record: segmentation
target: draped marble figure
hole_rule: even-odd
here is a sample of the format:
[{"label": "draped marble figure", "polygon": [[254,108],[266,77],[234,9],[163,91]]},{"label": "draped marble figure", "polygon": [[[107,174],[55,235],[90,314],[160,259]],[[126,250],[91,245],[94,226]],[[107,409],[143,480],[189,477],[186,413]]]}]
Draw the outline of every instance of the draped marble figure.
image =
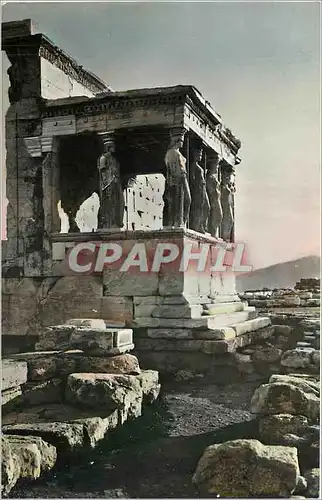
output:
[{"label": "draped marble figure", "polygon": [[219,237],[219,229],[222,222],[223,212],[221,202],[221,194],[219,174],[219,156],[215,153],[207,155],[207,160],[206,185],[210,204],[210,212],[208,224],[208,230],[210,234],[214,237]]},{"label": "draped marble figure", "polygon": [[166,212],[166,225],[174,227],[186,227],[187,225],[190,211],[191,199],[191,195],[187,177],[186,163],[186,159],[179,150],[183,147],[184,139],[184,131],[180,131],[172,134],[170,146],[165,156],[166,174],[166,180],[164,197],[167,209]]},{"label": "draped marble figure", "polygon": [[99,221],[99,228],[119,228],[123,227],[123,222],[125,205],[120,173],[120,167],[115,155],[115,143],[111,140],[105,140],[104,145],[104,152],[100,157],[98,161],[98,165],[100,185],[100,206],[98,219]]}]

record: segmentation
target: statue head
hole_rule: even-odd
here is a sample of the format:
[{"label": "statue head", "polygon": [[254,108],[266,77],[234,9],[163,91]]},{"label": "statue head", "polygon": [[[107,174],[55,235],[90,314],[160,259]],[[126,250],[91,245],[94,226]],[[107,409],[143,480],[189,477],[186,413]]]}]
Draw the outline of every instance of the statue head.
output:
[{"label": "statue head", "polygon": [[194,161],[197,163],[202,162],[203,150],[201,146],[197,146],[199,147],[195,148],[193,153],[194,157]]},{"label": "statue head", "polygon": [[210,151],[212,152],[207,152],[206,157],[206,166],[207,172],[211,173],[212,174],[217,174],[219,170],[219,166],[220,160],[219,155],[214,151]]}]

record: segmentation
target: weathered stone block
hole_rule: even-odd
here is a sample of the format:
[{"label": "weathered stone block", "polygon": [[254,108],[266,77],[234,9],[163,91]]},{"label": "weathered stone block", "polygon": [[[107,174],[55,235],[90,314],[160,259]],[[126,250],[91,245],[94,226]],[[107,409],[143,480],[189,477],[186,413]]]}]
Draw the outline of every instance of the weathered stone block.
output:
[{"label": "weathered stone block", "polygon": [[2,362],[2,391],[11,388],[24,384],[27,380],[27,364],[23,361],[19,361],[4,359]]},{"label": "weathered stone block", "polygon": [[236,336],[244,335],[244,334],[270,326],[270,319],[265,317],[257,317],[259,318],[250,319],[243,322],[238,323],[232,326],[236,333]]},{"label": "weathered stone block", "polygon": [[55,350],[58,348],[66,347],[69,345],[71,334],[75,331],[76,327],[75,326],[66,324],[67,325],[59,325],[51,327],[45,327],[39,335],[39,339],[35,346],[35,351],[42,351]]},{"label": "weathered stone block", "polygon": [[135,295],[136,296],[157,295],[158,285],[158,274],[145,272],[138,274],[134,274],[134,272],[124,272],[108,268],[103,270],[104,296],[123,296],[127,297]]},{"label": "weathered stone block", "polygon": [[308,426],[308,419],[301,415],[281,414],[276,415],[271,415],[260,419],[259,426],[259,433],[261,441],[267,444],[284,444],[283,439],[286,434],[301,435],[304,433]]},{"label": "weathered stone block", "polygon": [[136,417],[141,415],[143,392],[139,381],[134,375],[100,374],[83,373],[81,374],[71,374],[68,378],[65,397],[68,402],[86,407],[93,408],[114,410],[118,409],[122,417],[122,421],[126,420],[128,416]]},{"label": "weathered stone block", "polygon": [[319,397],[313,393],[304,391],[303,388],[288,382],[276,382],[262,385],[255,391],[251,401],[251,412],[253,413],[270,415],[269,414],[281,413],[298,414],[306,416],[311,420],[315,421],[319,414]]},{"label": "weathered stone block", "polygon": [[138,360],[135,356],[128,354],[120,355],[106,358],[102,357],[80,357],[78,364],[77,371],[83,372],[98,373],[107,373],[122,374],[137,375],[141,373]]},{"label": "weathered stone block", "polygon": [[224,497],[238,497],[242,498],[257,497],[289,497],[296,487],[300,474],[296,448],[280,446],[266,446],[256,440],[240,439],[210,446],[206,449],[197,466],[193,479],[199,490],[200,494],[217,495]]},{"label": "weathered stone block", "polygon": [[67,352],[53,351],[38,351],[34,352],[12,355],[11,359],[15,359],[23,360],[28,367],[28,381],[43,381],[66,376],[75,371],[77,359],[82,355],[82,351],[71,351]]},{"label": "weathered stone block", "polygon": [[295,369],[300,368],[307,368],[311,363],[311,357],[312,351],[309,349],[292,349],[294,350],[289,350],[284,353],[281,360],[281,365],[286,367]]},{"label": "weathered stone block", "polygon": [[[55,378],[42,382],[30,382],[26,384],[23,388],[23,392],[22,399],[23,404],[28,406],[33,405],[40,405],[57,403],[61,403],[63,398],[63,392],[64,384],[62,378]],[[60,371],[56,372],[56,376],[60,375]]]},{"label": "weathered stone block", "polygon": [[39,436],[49,443],[56,447],[59,452],[70,452],[76,450],[84,445],[84,429],[82,424],[59,422],[52,422],[50,423],[31,423],[19,424],[5,425],[2,430],[4,434],[10,434],[28,436],[28,435]]},{"label": "weathered stone block", "polygon": [[14,386],[16,387],[9,388],[5,390],[1,391],[1,404],[3,407],[11,402],[10,406],[19,400],[22,394],[22,391],[20,386]]},{"label": "weathered stone block", "polygon": [[[36,436],[29,435],[25,436],[21,435],[14,435],[7,434],[6,437],[10,444],[17,454],[21,456],[19,450],[23,449],[26,445],[33,444],[38,449],[40,456],[40,470],[44,472],[52,469],[56,462],[57,456],[57,452],[55,447],[49,444],[40,437]],[[23,457],[20,458],[23,459]]]},{"label": "weathered stone block", "polygon": [[150,404],[154,402],[158,398],[160,391],[161,386],[159,383],[159,372],[152,370],[143,370],[137,377],[140,383],[143,393],[143,402]]}]

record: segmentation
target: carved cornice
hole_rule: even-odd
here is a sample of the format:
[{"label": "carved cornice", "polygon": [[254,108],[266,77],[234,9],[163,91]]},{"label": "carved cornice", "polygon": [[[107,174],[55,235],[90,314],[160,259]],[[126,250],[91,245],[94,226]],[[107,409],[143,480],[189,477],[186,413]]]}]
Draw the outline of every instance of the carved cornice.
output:
[{"label": "carved cornice", "polygon": [[7,38],[3,37],[2,42],[2,49],[6,51],[12,65],[18,54],[25,57],[32,55],[38,57],[42,57],[89,90],[94,94],[98,94],[104,92],[109,93],[111,90],[103,81],[91,72],[86,70],[80,65],[70,56],[52,42],[43,34],[37,34],[33,35],[12,37]]},{"label": "carved cornice", "polygon": [[95,94],[105,91],[109,91],[108,86],[100,79],[95,75],[89,71],[84,69],[81,65],[78,65],[76,61],[57,46],[56,46],[44,35],[37,35],[41,36],[41,40],[39,52],[39,56],[45,59],[69,76]]}]

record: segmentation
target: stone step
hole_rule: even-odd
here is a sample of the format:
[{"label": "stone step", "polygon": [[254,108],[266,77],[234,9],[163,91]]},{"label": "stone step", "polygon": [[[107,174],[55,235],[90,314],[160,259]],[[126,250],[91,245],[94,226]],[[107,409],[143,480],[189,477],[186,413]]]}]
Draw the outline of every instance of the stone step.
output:
[{"label": "stone step", "polygon": [[248,304],[245,302],[229,302],[227,303],[218,303],[206,304],[204,307],[204,315],[215,315],[234,312],[239,312],[244,311],[247,306],[248,308]]},{"label": "stone step", "polygon": [[216,330],[223,327],[240,323],[256,318],[257,312],[255,308],[249,307],[245,307],[244,311],[235,312],[231,313],[219,314],[215,316],[203,316],[199,318],[192,319],[178,318],[163,318],[141,317],[137,318],[132,322],[131,327],[134,328],[190,328],[203,329]]},{"label": "stone step", "polygon": [[262,317],[257,317],[243,322],[232,325],[231,326],[235,331],[237,336],[264,328],[271,325],[271,323],[270,318],[261,316]]},{"label": "stone step", "polygon": [[228,338],[220,340],[210,338],[209,333],[207,339],[198,338],[200,339],[164,338],[157,337],[151,338],[140,338],[136,339],[136,349],[138,352],[143,351],[160,352],[164,351],[187,352],[201,352],[208,354],[218,355],[230,352],[234,352],[237,348],[243,347],[249,345],[254,342],[270,337],[273,333],[274,329],[272,326],[266,326],[243,334],[232,338]]}]

